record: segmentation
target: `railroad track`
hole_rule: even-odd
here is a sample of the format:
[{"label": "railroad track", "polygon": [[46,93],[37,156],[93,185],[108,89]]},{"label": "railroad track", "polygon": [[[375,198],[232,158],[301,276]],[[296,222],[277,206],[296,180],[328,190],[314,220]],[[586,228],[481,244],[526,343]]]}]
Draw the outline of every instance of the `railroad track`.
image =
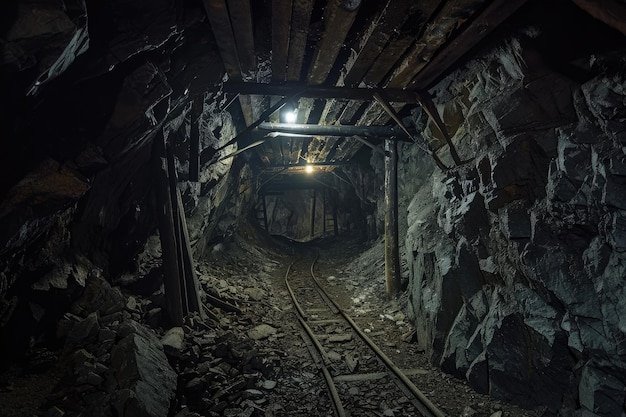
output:
[{"label": "railroad track", "polygon": [[327,293],[319,283],[315,275],[315,266],[319,257],[318,253],[298,258],[289,265],[285,274],[285,283],[297,312],[298,319],[304,331],[303,338],[315,363],[326,381],[335,412],[337,417],[411,416],[434,417],[445,417],[444,413],[433,404],[426,397],[411,381],[357,325]]}]

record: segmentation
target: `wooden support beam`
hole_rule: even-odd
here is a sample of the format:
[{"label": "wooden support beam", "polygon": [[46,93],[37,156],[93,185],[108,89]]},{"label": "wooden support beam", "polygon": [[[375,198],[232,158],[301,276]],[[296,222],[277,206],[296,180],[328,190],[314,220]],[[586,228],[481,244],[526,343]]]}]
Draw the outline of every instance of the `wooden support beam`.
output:
[{"label": "wooden support beam", "polygon": [[297,84],[260,83],[229,81],[223,84],[222,88],[225,93],[238,93],[244,95],[258,95],[291,96],[295,95],[302,97],[328,99],[339,99],[372,101],[374,93],[384,93],[387,98],[392,102],[405,103],[418,103],[415,92],[401,89],[385,88],[357,88],[320,86]]},{"label": "wooden support beam", "polygon": [[460,165],[463,164],[448,133],[444,123],[440,117],[437,109],[432,100],[432,97],[427,93],[421,93],[420,96],[420,101],[422,107],[440,131],[449,147],[451,155],[456,165]]},{"label": "wooden support beam", "polygon": [[478,11],[484,0],[448,0],[429,25],[427,25],[427,29],[423,36],[415,43],[404,57],[401,63],[395,69],[387,83],[387,87],[394,88],[405,88],[433,56],[436,52],[462,24]]},{"label": "wooden support beam", "polygon": [[439,52],[435,56],[414,78],[407,88],[414,90],[425,90],[440,76],[444,73],[459,59],[468,51],[470,50],[517,10],[529,0],[495,0],[486,7],[467,29],[457,36]]},{"label": "wooden support beam", "polygon": [[324,83],[336,59],[348,33],[353,23],[362,0],[330,0],[327,5],[324,17],[325,27],[324,32],[314,54],[313,60],[307,78],[308,84],[317,85]]},{"label": "wooden support beam", "polygon": [[267,231],[269,231],[268,220],[267,215],[267,211],[266,196],[264,195],[262,195],[262,204],[264,220],[264,229]]},{"label": "wooden support beam", "polygon": [[236,44],[231,25],[227,7],[225,0],[203,0],[204,7],[217,43],[221,58],[226,71],[230,78],[239,80],[241,77],[241,71],[237,51],[234,49]]},{"label": "wooden support beam", "polygon": [[397,176],[397,162],[398,158],[397,149],[397,142],[387,139],[385,141],[385,177],[384,183],[385,187],[385,266],[386,288],[387,298],[390,299],[396,296],[401,289],[400,272],[400,263],[398,229],[398,199]]},{"label": "wooden support beam", "polygon": [[156,181],[157,213],[162,254],[164,287],[165,291],[165,308],[168,319],[175,326],[182,326],[184,317],[181,292],[179,283],[180,279],[178,266],[176,241],[175,236],[173,210],[169,193],[168,170],[163,136],[159,134],[155,139],[153,154]]},{"label": "wooden support beam", "polygon": [[363,78],[371,66],[373,61],[376,59],[397,30],[410,16],[409,12],[413,2],[408,0],[386,0],[380,10],[379,14],[373,19],[368,28],[364,31],[357,48],[358,54],[356,59],[347,61],[345,75],[339,80],[339,85],[353,86],[358,84]]},{"label": "wooden support beam", "polygon": [[192,104],[189,148],[189,181],[194,182],[199,182],[200,164],[200,123],[202,115],[203,100],[197,100]]},{"label": "wooden support beam", "polygon": [[395,65],[423,31],[425,26],[436,9],[440,7],[441,0],[421,0],[418,2],[414,2],[411,11],[412,12],[406,24],[400,28],[393,38],[391,38],[383,50],[376,59],[363,79],[363,82],[367,85],[379,85]]},{"label": "wooden support beam", "polygon": [[201,318],[205,318],[206,314],[202,306],[200,295],[200,285],[195,268],[195,262],[193,258],[193,252],[191,246],[184,208],[180,191],[177,186],[176,190],[179,218],[181,224],[182,238],[182,245],[183,251],[186,283],[187,295],[190,311],[197,312],[199,313]]},{"label": "wooden support beam", "polygon": [[252,14],[250,4],[250,0],[227,0],[228,9],[236,43],[239,61],[242,71],[249,73],[255,71],[257,66],[252,19]]},{"label": "wooden support beam", "polygon": [[[411,140],[417,143],[411,132],[404,126],[401,120],[395,110],[387,100],[377,94],[375,97],[377,101],[387,113],[396,123]],[[444,171],[448,169],[439,158],[436,153],[429,149],[424,149],[433,159],[437,166]],[[453,152],[453,159],[455,155],[458,159],[458,156],[454,148],[452,146],[450,151]]]},{"label": "wooden support beam", "polygon": [[286,75],[289,46],[290,25],[293,5],[291,0],[272,0],[272,80],[280,82],[285,81]]},{"label": "wooden support beam", "polygon": [[294,124],[259,123],[258,129],[262,131],[275,132],[290,134],[297,134],[317,136],[331,136],[350,137],[354,136],[371,137],[395,137],[402,134],[403,130],[399,127],[389,126],[355,126],[333,125]]},{"label": "wooden support beam", "polygon": [[314,187],[311,205],[310,227],[310,237],[312,240],[315,236],[315,226],[316,204],[316,190]]},{"label": "wooden support beam", "polygon": [[302,66],[309,30],[311,16],[314,0],[293,0],[293,5],[291,21],[291,32],[289,40],[289,47],[287,65],[287,81],[299,81],[302,70]]},{"label": "wooden support beam", "polygon": [[270,115],[278,110],[284,106],[289,100],[293,99],[293,97],[288,98],[284,98],[277,103],[273,106],[266,110],[256,121],[252,123],[248,126],[243,131],[238,134],[232,139],[218,149],[208,148],[201,152],[201,164],[204,164],[208,162],[211,154],[216,153],[236,143],[246,137],[259,125],[267,119]]}]

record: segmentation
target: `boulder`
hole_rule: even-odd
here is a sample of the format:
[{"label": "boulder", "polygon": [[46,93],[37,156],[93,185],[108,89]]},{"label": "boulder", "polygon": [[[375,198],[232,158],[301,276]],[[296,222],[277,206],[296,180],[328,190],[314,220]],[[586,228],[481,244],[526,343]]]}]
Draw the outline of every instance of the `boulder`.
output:
[{"label": "boulder", "polygon": [[176,374],[169,364],[160,341],[151,330],[135,322],[129,322],[118,331],[118,336],[122,338],[114,347],[112,351],[112,366],[120,388],[116,404],[118,415],[122,417],[166,417],[169,411],[170,403],[174,397],[177,380]]}]

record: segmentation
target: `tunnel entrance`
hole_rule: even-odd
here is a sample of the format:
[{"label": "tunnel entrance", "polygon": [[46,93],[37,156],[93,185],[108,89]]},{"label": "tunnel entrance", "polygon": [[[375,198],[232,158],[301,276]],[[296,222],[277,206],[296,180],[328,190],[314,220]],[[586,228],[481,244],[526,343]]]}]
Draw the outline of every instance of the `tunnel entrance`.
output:
[{"label": "tunnel entrance", "polygon": [[335,171],[328,169],[323,170],[318,167],[304,166],[303,173],[275,175],[266,180],[263,175],[259,176],[259,186],[254,205],[255,217],[259,226],[271,235],[284,237],[297,242],[309,242],[317,239],[339,235],[350,231],[365,232],[367,224],[367,214],[345,172]]}]

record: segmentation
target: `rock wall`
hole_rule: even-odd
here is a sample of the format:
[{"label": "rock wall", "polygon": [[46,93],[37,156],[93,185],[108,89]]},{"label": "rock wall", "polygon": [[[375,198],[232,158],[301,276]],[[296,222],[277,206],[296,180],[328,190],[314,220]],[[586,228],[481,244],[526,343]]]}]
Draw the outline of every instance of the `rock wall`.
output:
[{"label": "rock wall", "polygon": [[[1,6],[7,30],[0,39],[3,49],[0,107],[7,122],[0,125],[0,153],[0,336],[15,342],[0,349],[21,352],[39,337],[44,322],[53,321],[86,286],[87,271],[98,267],[109,282],[128,282],[127,277],[140,275],[137,260],[148,238],[157,232],[157,170],[163,159],[156,154],[156,142],[165,142],[171,148],[195,251],[201,251],[214,236],[227,233],[236,218],[236,204],[229,198],[246,169],[242,166],[232,169],[233,158],[221,158],[236,150],[234,145],[218,150],[235,136],[240,126],[237,116],[223,111],[227,99],[219,89],[223,71],[217,45],[202,19],[205,14],[201,4],[185,4],[171,0],[129,2],[123,0],[85,6],[83,1],[20,1]],[[200,137],[200,173],[198,181],[190,181],[189,167],[191,136]],[[162,276],[151,277],[158,284]]]},{"label": "rock wall", "polygon": [[[446,371],[468,380],[472,386],[497,398],[529,407],[545,407],[550,415],[623,416],[626,382],[626,84],[624,61],[600,66],[601,57],[592,58],[587,69],[589,76],[581,84],[549,68],[533,47],[532,39],[521,36],[506,42],[440,82],[432,93],[464,164],[444,173],[434,168],[421,184],[408,209],[407,257],[410,273],[409,313],[416,326],[419,346]],[[442,143],[439,131],[418,112],[413,119],[432,146]],[[421,165],[426,156],[415,151],[411,165]],[[442,147],[438,154],[445,158],[449,151]]]}]

